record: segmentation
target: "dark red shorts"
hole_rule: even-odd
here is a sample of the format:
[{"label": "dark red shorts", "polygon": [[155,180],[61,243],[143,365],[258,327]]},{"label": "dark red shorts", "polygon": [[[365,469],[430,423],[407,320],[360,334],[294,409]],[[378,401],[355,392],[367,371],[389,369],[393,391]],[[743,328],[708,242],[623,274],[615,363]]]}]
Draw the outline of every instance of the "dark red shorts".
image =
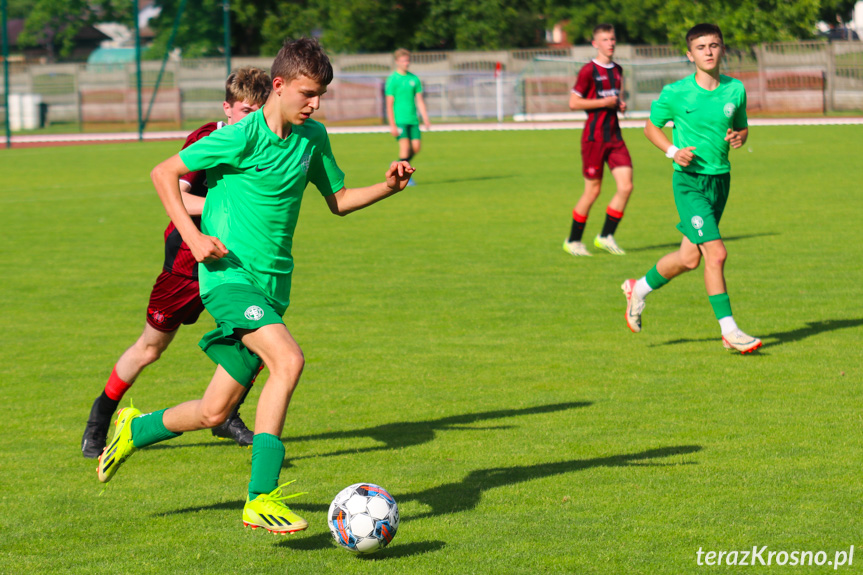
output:
[{"label": "dark red shorts", "polygon": [[155,329],[164,332],[171,332],[177,329],[182,325],[190,325],[195,323],[204,308],[199,292],[199,281],[163,271],[158,277],[151,293],[146,315],[147,323]]},{"label": "dark red shorts", "polygon": [[581,148],[583,167],[583,174],[586,179],[601,180],[603,175],[603,164],[608,163],[610,169],[613,170],[618,167],[632,167],[632,161],[625,143],[621,140],[616,142],[582,141]]}]

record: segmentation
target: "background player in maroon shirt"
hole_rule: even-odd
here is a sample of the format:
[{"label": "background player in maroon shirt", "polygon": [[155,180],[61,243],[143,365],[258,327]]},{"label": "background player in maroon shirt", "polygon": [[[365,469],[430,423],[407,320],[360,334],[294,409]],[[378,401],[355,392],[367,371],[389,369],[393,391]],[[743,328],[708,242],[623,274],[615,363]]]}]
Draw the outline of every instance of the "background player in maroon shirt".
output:
[{"label": "background player in maroon shirt", "polygon": [[608,164],[617,186],[617,192],[608,205],[605,222],[602,231],[594,240],[595,246],[615,255],[625,255],[613,238],[633,188],[632,179],[632,162],[627,148],[622,138],[617,113],[626,111],[626,105],[623,99],[623,74],[620,65],[612,61],[616,42],[614,28],[609,24],[599,24],[594,28],[592,45],[597,49],[597,57],[583,67],[580,71],[570,97],[569,107],[573,110],[585,110],[588,116],[581,140],[581,148],[585,186],[584,192],[573,210],[573,221],[569,238],[563,242],[563,250],[575,256],[587,256],[591,255],[582,241],[582,237],[590,209],[600,194],[604,163]]},{"label": "background player in maroon shirt", "polygon": [[[163,271],[158,277],[152,291],[147,309],[144,331],[136,342],[123,353],[115,365],[102,394],[94,401],[82,440],[82,452],[85,457],[97,458],[104,448],[111,418],[123,396],[146,366],[156,361],[170,344],[180,326],[195,324],[204,307],[200,298],[196,261],[172,223],[165,229],[165,257]],[[223,106],[228,122],[209,122],[188,136],[183,149],[224,125],[236,123],[248,114],[257,110],[265,103],[272,88],[270,78],[263,70],[249,67],[237,69],[226,81],[226,94]],[[180,185],[185,208],[199,226],[207,191],[206,172],[190,172],[181,178]],[[245,394],[224,423],[212,430],[214,435],[233,439],[241,445],[252,445],[253,435],[239,417],[238,408],[245,398]]]}]

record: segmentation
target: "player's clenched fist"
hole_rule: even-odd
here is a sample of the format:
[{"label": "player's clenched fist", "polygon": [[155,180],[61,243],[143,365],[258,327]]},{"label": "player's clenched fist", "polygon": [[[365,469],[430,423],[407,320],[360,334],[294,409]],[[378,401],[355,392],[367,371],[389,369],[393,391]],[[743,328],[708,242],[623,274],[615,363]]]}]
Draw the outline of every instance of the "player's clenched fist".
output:
[{"label": "player's clenched fist", "polygon": [[200,234],[190,242],[187,242],[196,261],[200,263],[206,263],[218,260],[225,256],[229,252],[218,238]]},{"label": "player's clenched fist", "polygon": [[692,152],[697,148],[690,146],[678,150],[675,154],[673,160],[679,165],[683,167],[689,166],[696,155]]}]

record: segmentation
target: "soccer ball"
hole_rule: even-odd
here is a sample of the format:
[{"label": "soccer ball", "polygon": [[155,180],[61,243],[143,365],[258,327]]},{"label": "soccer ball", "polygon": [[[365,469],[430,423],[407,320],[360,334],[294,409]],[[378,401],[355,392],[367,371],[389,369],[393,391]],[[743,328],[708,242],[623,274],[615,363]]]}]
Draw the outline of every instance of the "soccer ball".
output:
[{"label": "soccer ball", "polygon": [[362,554],[372,553],[388,545],[395,536],[399,523],[398,505],[392,496],[380,486],[369,483],[358,483],[347,487],[338,493],[330,505],[328,515],[330,530],[338,545],[352,552]]}]

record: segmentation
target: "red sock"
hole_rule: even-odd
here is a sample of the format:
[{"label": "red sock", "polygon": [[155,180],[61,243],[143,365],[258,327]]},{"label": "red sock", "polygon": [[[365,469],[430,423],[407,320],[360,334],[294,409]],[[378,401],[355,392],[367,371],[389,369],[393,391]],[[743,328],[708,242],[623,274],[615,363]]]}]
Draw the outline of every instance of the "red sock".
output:
[{"label": "red sock", "polygon": [[105,387],[105,394],[110,398],[116,401],[120,401],[126,392],[131,386],[131,384],[127,383],[120,378],[117,374],[115,366]]}]

